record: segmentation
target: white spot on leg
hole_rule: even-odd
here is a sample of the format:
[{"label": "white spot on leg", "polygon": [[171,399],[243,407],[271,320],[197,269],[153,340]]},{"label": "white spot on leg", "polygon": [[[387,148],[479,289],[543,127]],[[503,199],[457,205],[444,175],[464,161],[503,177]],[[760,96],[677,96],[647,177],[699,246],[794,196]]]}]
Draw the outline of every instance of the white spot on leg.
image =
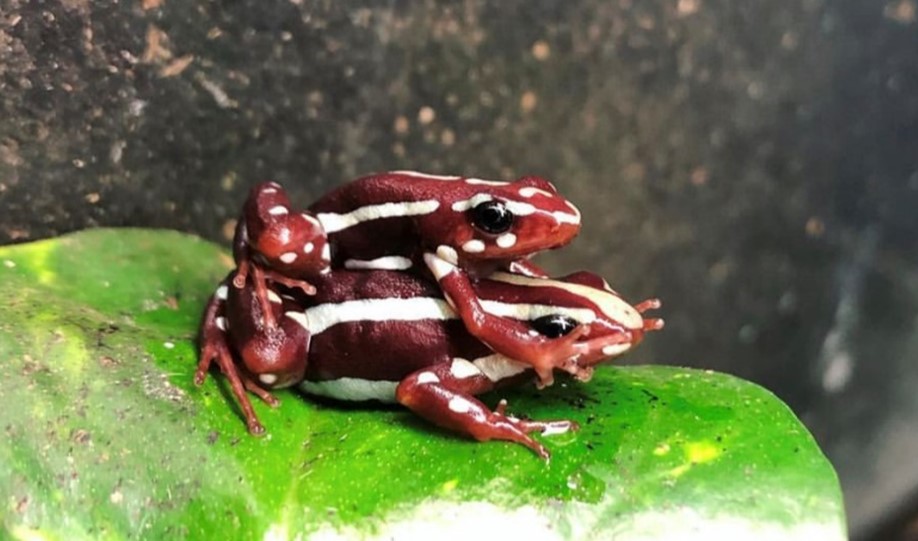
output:
[{"label": "white spot on leg", "polygon": [[439,383],[440,381],[439,377],[435,373],[428,371],[426,371],[419,374],[416,380],[418,384],[422,384]]},{"label": "white spot on leg", "polygon": [[270,302],[280,304],[283,302],[280,296],[275,292],[271,290],[267,290],[267,296]]},{"label": "white spot on leg", "polygon": [[279,216],[288,214],[289,210],[283,206],[279,205],[275,206],[268,210],[268,213],[273,216]]},{"label": "white spot on leg", "polygon": [[457,270],[456,266],[431,253],[424,253],[424,259],[426,264],[434,276],[438,281]]},{"label": "white spot on leg", "polygon": [[330,245],[326,243],[323,247],[322,252],[322,259],[325,261],[331,261]]},{"label": "white spot on leg", "polygon": [[227,299],[228,289],[226,285],[222,285],[218,287],[215,293],[216,298],[222,301],[224,301]]},{"label": "white spot on leg", "polygon": [[457,379],[465,379],[476,376],[481,375],[481,371],[473,364],[466,359],[458,358],[454,358],[450,367],[450,374]]},{"label": "white spot on leg", "polygon": [[217,317],[214,321],[215,324],[220,330],[225,332],[227,327],[226,326],[226,321],[224,317]]},{"label": "white spot on leg", "polygon": [[449,400],[448,406],[450,410],[456,413],[463,414],[470,412],[474,406],[470,401],[462,397],[458,396],[455,396]]},{"label": "white spot on leg", "polygon": [[468,241],[462,245],[462,249],[466,252],[471,253],[479,253],[485,251],[485,245],[483,241],[476,239]]},{"label": "white spot on leg", "polygon": [[453,247],[446,245],[442,245],[437,248],[436,254],[442,259],[453,265],[458,265],[458,255],[456,251]]},{"label": "white spot on leg", "polygon": [[289,264],[293,262],[297,259],[297,254],[294,252],[286,252],[279,257],[280,261],[284,263]]},{"label": "white spot on leg", "polygon": [[501,235],[496,239],[496,243],[499,247],[504,248],[509,248],[515,245],[517,238],[515,234],[511,233],[506,233]]},{"label": "white spot on leg", "polygon": [[272,385],[277,382],[278,377],[274,374],[267,373],[259,375],[259,380],[263,383],[267,385]]}]

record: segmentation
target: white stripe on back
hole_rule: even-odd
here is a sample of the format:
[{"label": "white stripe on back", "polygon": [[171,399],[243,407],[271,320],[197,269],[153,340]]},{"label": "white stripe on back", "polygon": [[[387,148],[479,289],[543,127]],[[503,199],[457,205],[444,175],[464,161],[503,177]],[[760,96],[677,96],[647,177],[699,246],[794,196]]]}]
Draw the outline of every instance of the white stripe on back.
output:
[{"label": "white stripe on back", "polygon": [[439,202],[435,200],[424,200],[381,204],[364,206],[344,214],[332,213],[318,213],[317,218],[321,223],[326,233],[332,233],[349,228],[366,221],[394,217],[425,215],[436,211],[439,206]]},{"label": "white stripe on back", "polygon": [[[314,336],[337,324],[361,321],[417,321],[429,319],[440,320],[459,319],[447,301],[439,298],[423,297],[408,298],[365,299],[323,304],[309,308],[302,312],[289,311],[284,314],[298,323]],[[523,303],[513,304],[494,301],[481,301],[483,309],[492,315],[526,321],[549,315],[558,314],[566,315],[581,323],[588,324],[596,319],[595,313],[589,309]]]},{"label": "white stripe on back", "polygon": [[387,174],[397,174],[421,179],[451,181],[459,180],[462,177],[451,175],[438,175],[425,173],[416,171],[404,170],[400,170],[398,171],[391,171]]}]

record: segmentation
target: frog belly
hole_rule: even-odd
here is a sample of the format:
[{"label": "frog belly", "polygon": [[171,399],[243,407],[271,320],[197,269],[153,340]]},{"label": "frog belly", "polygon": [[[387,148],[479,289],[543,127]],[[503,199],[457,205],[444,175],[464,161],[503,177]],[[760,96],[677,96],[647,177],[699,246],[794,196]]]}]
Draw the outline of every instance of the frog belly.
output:
[{"label": "frog belly", "polygon": [[348,401],[366,401],[375,400],[386,403],[395,403],[395,391],[400,381],[375,381],[359,378],[342,377],[340,378],[321,381],[311,381],[305,380],[299,384],[299,389],[308,394]]}]

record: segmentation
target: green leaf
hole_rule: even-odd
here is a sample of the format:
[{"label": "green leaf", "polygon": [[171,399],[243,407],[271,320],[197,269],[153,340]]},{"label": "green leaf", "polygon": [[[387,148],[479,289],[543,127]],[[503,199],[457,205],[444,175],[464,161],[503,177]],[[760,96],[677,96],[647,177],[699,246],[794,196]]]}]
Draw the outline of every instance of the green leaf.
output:
[{"label": "green leaf", "polygon": [[0,247],[0,292],[6,306],[0,315],[0,428],[1,537],[20,539],[222,539],[351,538],[361,536],[404,539],[428,538],[449,523],[458,536],[503,537],[502,530],[531,539],[845,539],[844,518],[836,474],[813,440],[788,408],[763,388],[723,374],[659,366],[602,369],[588,385],[568,380],[542,392],[530,387],[506,392],[512,411],[541,419],[572,418],[583,425],[579,433],[544,438],[554,456],[548,465],[522,446],[500,442],[476,443],[442,431],[397,408],[345,407],[281,391],[282,406],[273,410],[257,402],[256,408],[270,435],[260,439],[249,436],[223,378],[213,376],[199,389],[190,384],[197,359],[194,340],[204,302],[232,263],[226,252],[211,244],[173,232],[133,230],[96,230],[30,244]]}]

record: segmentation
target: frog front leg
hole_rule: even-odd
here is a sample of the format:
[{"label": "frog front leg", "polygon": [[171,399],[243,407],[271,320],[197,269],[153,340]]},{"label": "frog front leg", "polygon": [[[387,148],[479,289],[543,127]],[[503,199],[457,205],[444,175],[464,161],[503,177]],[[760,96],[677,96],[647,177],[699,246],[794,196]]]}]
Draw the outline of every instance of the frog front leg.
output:
[{"label": "frog front leg", "polygon": [[[442,363],[414,372],[401,381],[396,390],[396,400],[423,418],[446,429],[469,436],[479,441],[496,440],[512,441],[524,445],[544,459],[548,459],[550,454],[546,447],[531,437],[530,433],[555,434],[580,429],[576,422],[568,420],[538,421],[518,419],[506,413],[507,402],[503,399],[493,411],[473,396],[492,390],[499,375],[489,374],[468,360],[458,358],[446,363]],[[522,372],[526,367],[517,363],[509,369]],[[509,359],[497,362],[515,363]],[[487,359],[493,368],[493,359]]]},{"label": "frog front leg", "polygon": [[589,325],[579,324],[565,336],[547,337],[536,332],[529,326],[513,319],[494,315],[485,311],[467,274],[453,262],[434,253],[424,253],[424,259],[427,266],[437,280],[447,301],[459,315],[469,332],[497,352],[532,365],[539,378],[541,387],[553,383],[553,369],[558,368],[571,373],[582,379],[589,379],[588,371],[581,371],[577,361],[579,357],[593,350],[600,351],[610,337],[591,341],[582,340],[589,332]]},{"label": "frog front leg", "polygon": [[268,309],[267,289],[269,281],[300,290],[309,296],[315,293],[315,288],[309,281],[320,275],[328,272],[330,265],[330,249],[324,229],[319,221],[309,213],[294,211],[284,190],[277,183],[267,182],[253,187],[244,205],[242,217],[237,225],[234,243],[234,254],[239,270],[233,283],[237,290],[245,287],[247,276],[251,276],[268,327],[275,327],[275,321],[272,311]]}]

